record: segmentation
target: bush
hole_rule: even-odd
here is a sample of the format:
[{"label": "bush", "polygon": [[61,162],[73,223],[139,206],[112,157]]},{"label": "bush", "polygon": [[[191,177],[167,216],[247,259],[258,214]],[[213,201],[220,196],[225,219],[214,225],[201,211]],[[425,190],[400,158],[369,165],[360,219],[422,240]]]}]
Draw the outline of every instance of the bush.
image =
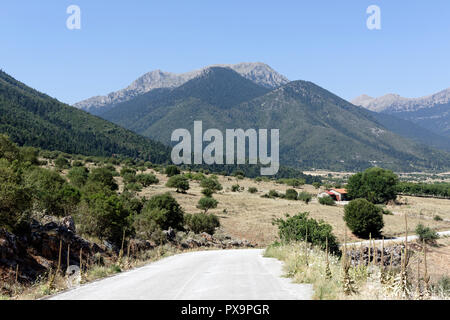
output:
[{"label": "bush", "polygon": [[197,206],[198,209],[204,210],[204,213],[207,213],[208,210],[211,209],[217,208],[218,202],[218,201],[211,197],[204,197],[200,199]]},{"label": "bush", "polygon": [[38,210],[47,214],[58,216],[63,216],[65,212],[62,203],[62,194],[60,193],[66,183],[66,182],[57,172],[50,170],[37,167],[30,172],[25,177],[27,185],[30,188],[35,199],[35,206]]},{"label": "bush", "polygon": [[143,187],[147,187],[153,184],[155,184],[159,183],[159,181],[157,177],[155,175],[151,174],[140,174],[136,176],[136,181],[142,185]]},{"label": "bush", "polygon": [[70,164],[69,161],[65,158],[61,156],[59,156],[55,161],[55,166],[59,169],[66,169],[70,168]]},{"label": "bush", "polygon": [[329,196],[322,196],[324,197],[319,197],[318,200],[320,204],[325,205],[331,206],[335,205],[335,201]]},{"label": "bush", "polygon": [[136,237],[143,240],[151,240],[155,241],[160,244],[162,238],[161,236],[162,232],[160,227],[157,223],[154,218],[155,214],[154,210],[162,210],[160,209],[156,209],[148,211],[144,211],[136,216],[134,220],[133,225],[136,233]]},{"label": "bush", "polygon": [[189,183],[189,181],[185,176],[181,175],[177,175],[170,177],[166,184],[167,187],[172,188],[176,188],[176,192],[179,192],[184,193],[190,188]]},{"label": "bush", "polygon": [[126,236],[132,235],[132,230],[131,226],[132,220],[129,210],[127,210],[123,203],[117,195],[111,195],[111,196],[100,193],[86,197],[78,212],[77,218],[81,228],[81,231],[90,235],[95,236],[101,239],[105,239],[118,246],[121,244],[124,230]]},{"label": "bush", "polygon": [[312,184],[315,189],[316,189],[320,188],[321,184],[320,182],[313,182]]},{"label": "bush", "polygon": [[289,200],[297,200],[298,194],[296,190],[292,189],[287,189],[285,194],[285,198]]},{"label": "bush", "polygon": [[392,171],[374,167],[368,169],[361,173],[358,173],[350,177],[347,186],[348,196],[352,199],[363,198],[375,204],[386,203],[390,200],[395,200],[397,191],[396,186],[398,182],[398,177]]},{"label": "bush", "polygon": [[416,227],[415,231],[416,233],[419,237],[419,241],[421,242],[425,241],[427,243],[433,243],[439,238],[439,234],[434,230],[428,227],[427,227],[420,223]]},{"label": "bush", "polygon": [[[11,232],[16,232],[25,231],[28,224],[32,206],[32,189],[23,183],[20,173],[9,167],[9,163],[5,159],[0,159],[0,228],[4,228]],[[0,136],[0,144],[1,142],[1,134]]]},{"label": "bush", "polygon": [[438,221],[443,221],[442,217],[438,216],[440,215],[435,215],[433,218],[433,220]]},{"label": "bush", "polygon": [[249,187],[248,190],[248,192],[253,194],[259,191],[258,190],[256,187]]},{"label": "bush", "polygon": [[68,173],[68,177],[71,184],[79,188],[83,187],[86,183],[88,179],[89,173],[88,169],[84,167],[73,167]]},{"label": "bush", "polygon": [[217,179],[218,178],[211,177],[209,178],[205,178],[201,181],[200,186],[203,188],[208,188],[214,192],[222,190],[223,188],[222,186]]},{"label": "bush", "polygon": [[231,191],[234,192],[239,192],[240,190],[240,186],[239,184],[235,184],[231,186]]},{"label": "bush", "polygon": [[273,220],[273,224],[278,226],[280,239],[287,242],[294,241],[305,241],[307,236],[307,242],[317,246],[324,250],[326,249],[326,242],[328,238],[328,246],[331,253],[339,254],[339,245],[336,238],[332,232],[332,227],[322,220],[318,221],[312,218],[309,218],[309,212],[303,212],[291,217],[288,214],[286,220],[280,219]]},{"label": "bush", "polygon": [[142,190],[142,185],[137,183],[129,183],[125,185],[124,190],[124,191],[135,192],[141,192]]},{"label": "bush", "polygon": [[195,233],[200,233],[205,232],[211,235],[214,234],[216,228],[220,227],[220,223],[218,218],[216,215],[210,214],[200,213],[195,214],[185,214],[185,224],[187,228]]},{"label": "bush", "polygon": [[91,171],[88,178],[88,182],[101,184],[100,185],[103,187],[109,190],[113,191],[118,190],[118,186],[114,179],[114,177],[111,171],[105,168],[95,168],[91,170]]},{"label": "bush", "polygon": [[300,192],[297,198],[299,198],[297,199],[303,201],[307,204],[311,201],[312,197],[312,195],[307,192],[303,191],[304,192]]},{"label": "bush", "polygon": [[201,192],[204,196],[208,197],[212,197],[213,193],[213,191],[212,190],[208,188],[204,188],[204,190],[203,188]]},{"label": "bush", "polygon": [[175,199],[170,193],[165,193],[165,194],[153,196],[150,200],[146,202],[142,211],[155,221],[158,226],[163,230],[167,230],[170,226],[171,228],[181,230],[183,226],[183,215],[184,213],[181,207]]},{"label": "bush", "polygon": [[357,199],[351,201],[344,209],[344,220],[349,228],[356,236],[368,239],[370,234],[374,237],[381,235],[381,230],[384,226],[382,209],[370,202],[365,199]]},{"label": "bush", "polygon": [[165,170],[165,174],[169,177],[170,177],[181,174],[180,173],[180,171],[178,167],[174,165],[168,165]]}]

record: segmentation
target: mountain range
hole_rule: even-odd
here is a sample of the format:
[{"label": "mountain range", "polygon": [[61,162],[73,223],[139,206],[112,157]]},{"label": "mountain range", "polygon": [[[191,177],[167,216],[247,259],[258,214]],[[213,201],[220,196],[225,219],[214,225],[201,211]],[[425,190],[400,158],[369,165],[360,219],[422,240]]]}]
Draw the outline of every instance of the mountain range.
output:
[{"label": "mountain range", "polygon": [[100,113],[100,118],[85,111],[69,106],[31,88],[0,71],[0,133],[5,133],[19,144],[72,153],[107,156],[120,155],[160,162],[170,161],[171,132],[179,128],[193,129],[194,120],[203,120],[203,129],[216,128],[221,130],[238,128],[249,129],[280,129],[280,160],[285,174],[291,172],[286,167],[301,169],[361,170],[371,166],[380,166],[398,171],[450,170],[450,154],[443,150],[450,150],[449,139],[410,121],[382,112],[374,112],[355,105],[308,81],[290,81],[265,64],[257,63],[243,63],[235,65],[216,65],[181,75],[159,72],[160,76],[152,72],[134,82],[132,86],[122,91],[121,98],[110,97],[112,102],[82,107],[93,113]]},{"label": "mountain range", "polygon": [[180,86],[192,79],[200,75],[211,67],[227,67],[237,72],[244,77],[266,88],[275,88],[289,82],[287,78],[280,74],[264,63],[238,63],[240,64],[228,65],[224,64],[211,66],[185,73],[179,74],[157,70],[146,73],[130,84],[127,88],[113,92],[105,96],[96,96],[74,104],[75,107],[85,110],[95,115],[99,115],[111,109],[116,104],[128,101],[135,97],[155,89],[164,88],[172,88]]},{"label": "mountain range", "polygon": [[366,95],[362,95],[354,99],[351,103],[363,107],[378,113],[391,115],[404,120],[412,122],[436,134],[450,138],[450,88],[428,96],[417,98],[404,98],[397,94],[389,94],[376,98],[370,97]]},{"label": "mountain range", "polygon": [[391,131],[375,117],[374,113],[357,106],[308,81],[283,81],[276,85],[264,85],[253,79],[246,77],[229,67],[212,66],[204,69],[193,78],[178,86],[156,88],[125,101],[111,105],[100,116],[135,132],[167,144],[171,143],[170,139],[172,131],[179,128],[186,128],[192,132],[194,120],[203,120],[203,129],[214,128],[221,130],[236,128],[280,129],[280,160],[283,165],[299,168],[324,168],[336,170],[358,170],[376,165],[397,170],[443,169],[450,165],[450,155],[444,151],[437,150],[424,144],[413,141]]}]

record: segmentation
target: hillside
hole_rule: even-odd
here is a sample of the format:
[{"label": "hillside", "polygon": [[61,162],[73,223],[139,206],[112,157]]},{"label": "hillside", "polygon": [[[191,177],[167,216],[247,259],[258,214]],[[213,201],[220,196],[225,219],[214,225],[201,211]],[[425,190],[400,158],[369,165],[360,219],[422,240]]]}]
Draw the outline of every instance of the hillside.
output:
[{"label": "hillside", "polygon": [[120,155],[149,160],[155,162],[166,162],[169,158],[169,149],[162,144],[140,136],[130,131],[92,115],[62,103],[21,83],[2,71],[0,71],[0,133],[8,135],[18,144],[37,147],[50,150],[57,150],[69,153],[102,156]]},{"label": "hillside", "polygon": [[97,115],[101,115],[111,109],[117,104],[128,101],[138,96],[156,89],[167,88],[173,88],[178,87],[202,74],[204,72],[213,67],[225,67],[234,70],[242,76],[263,87],[271,89],[278,87],[290,81],[287,78],[278,73],[269,66],[263,63],[241,63],[237,64],[228,64],[214,65],[200,69],[180,74],[155,70],[147,73],[140,77],[124,89],[113,92],[105,96],[98,96],[87,99],[77,103],[73,106]]},{"label": "hillside", "polygon": [[399,118],[410,121],[437,134],[450,138],[450,88],[428,96],[417,98],[405,98],[395,94],[390,94],[375,98],[363,95],[354,99],[353,103],[373,111],[390,115],[394,115]]},{"label": "hillside", "polygon": [[409,120],[401,119],[398,115],[390,114],[380,113],[369,111],[371,114],[378,122],[389,130],[405,138],[413,140],[419,143],[425,144],[431,147],[439,149],[450,152],[450,138],[438,134],[415,123]]},{"label": "hillside", "polygon": [[259,86],[229,69],[216,67],[176,88],[154,90],[127,102],[119,104],[101,116],[106,119],[164,143],[170,143],[170,137],[173,130],[179,128],[186,128],[192,132],[193,120],[203,120],[203,130],[210,128],[217,128],[221,130],[228,128],[255,128],[280,129],[280,154],[281,164],[302,169],[309,168],[323,168],[337,170],[359,170],[375,165],[402,171],[449,168],[450,162],[450,155],[406,139],[390,131],[378,122],[371,113],[344,100],[312,83],[303,81],[294,81],[272,90]]}]

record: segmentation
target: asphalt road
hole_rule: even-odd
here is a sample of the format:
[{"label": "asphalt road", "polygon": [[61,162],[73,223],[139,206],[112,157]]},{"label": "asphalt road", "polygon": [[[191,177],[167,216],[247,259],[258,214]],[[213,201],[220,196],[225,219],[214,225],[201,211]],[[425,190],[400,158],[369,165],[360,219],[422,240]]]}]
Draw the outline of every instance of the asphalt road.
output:
[{"label": "asphalt road", "polygon": [[181,254],[169,257],[142,267],[82,286],[54,296],[49,299],[64,300],[86,300],[97,299],[101,300],[132,299],[140,299],[157,300],[161,299],[174,300],[236,300],[240,299],[251,300],[272,300],[283,299],[288,300],[311,299],[313,293],[311,285],[303,284],[293,284],[289,278],[282,278],[282,263],[275,259],[262,257],[263,250],[257,249],[240,249],[235,250],[200,251]]}]

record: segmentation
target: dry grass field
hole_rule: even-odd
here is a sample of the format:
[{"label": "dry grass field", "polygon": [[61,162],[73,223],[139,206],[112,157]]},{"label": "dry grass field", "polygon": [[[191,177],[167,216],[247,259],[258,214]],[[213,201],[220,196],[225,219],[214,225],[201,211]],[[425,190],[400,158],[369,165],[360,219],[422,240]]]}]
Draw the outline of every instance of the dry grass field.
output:
[{"label": "dry grass field", "polygon": [[[283,217],[287,214],[294,215],[300,212],[309,212],[311,217],[323,220],[332,225],[333,231],[340,241],[344,240],[345,225],[343,221],[344,210],[342,206],[328,206],[320,205],[315,198],[309,204],[299,201],[263,198],[261,196],[273,189],[284,193],[289,186],[272,182],[256,182],[251,179],[238,180],[233,177],[218,176],[220,182],[223,186],[223,190],[213,196],[219,201],[218,208],[208,211],[219,216],[223,230],[230,236],[255,242],[260,246],[264,247],[278,239],[277,227],[271,224],[273,219]],[[403,235],[405,230],[403,213],[408,214],[408,232],[412,235],[417,224],[422,223],[439,231],[450,230],[450,221],[433,221],[433,216],[437,214],[444,218],[450,219],[450,200],[407,197],[407,204],[387,206],[395,215],[384,215],[385,225],[383,232],[386,237],[390,237]],[[191,180],[190,188],[186,194],[177,193],[173,190],[164,186],[168,178],[164,175],[147,169],[147,173],[154,173],[160,181],[158,185],[153,185],[142,190],[139,195],[149,198],[153,195],[170,191],[187,213],[200,212],[196,207],[198,200],[202,197],[201,188],[197,182]],[[315,195],[321,190],[310,185],[306,185],[296,191],[306,191]],[[234,184],[238,184],[246,189],[240,192],[232,192],[230,187]],[[348,241],[355,241],[360,240],[347,231]],[[248,192],[248,187],[256,187],[259,192],[252,194]],[[406,201],[402,199],[402,203]]]}]

